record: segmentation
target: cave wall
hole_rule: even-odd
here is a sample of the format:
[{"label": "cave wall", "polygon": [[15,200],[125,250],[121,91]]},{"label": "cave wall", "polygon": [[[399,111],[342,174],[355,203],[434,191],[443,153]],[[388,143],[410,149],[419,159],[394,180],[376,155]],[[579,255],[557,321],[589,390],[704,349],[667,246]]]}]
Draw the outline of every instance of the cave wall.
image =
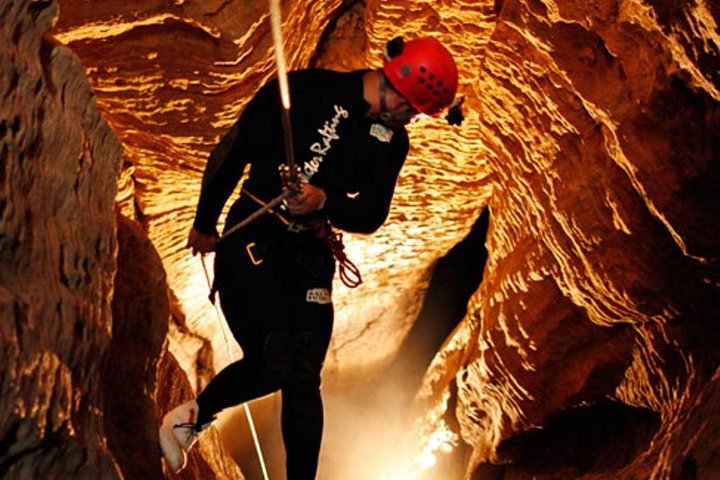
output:
[{"label": "cave wall", "polygon": [[[463,442],[471,446],[467,476],[487,463],[508,464],[505,475],[517,478],[711,478],[717,467],[706,451],[718,451],[717,438],[709,433],[718,420],[699,405],[715,395],[717,358],[718,266],[720,200],[716,186],[720,178],[718,122],[718,8],[710,2],[686,2],[672,9],[664,2],[530,2],[504,1],[482,64],[484,137],[498,185],[489,204],[494,217],[487,246],[490,253],[484,283],[471,300],[468,317],[449,342],[426,386],[448,417],[459,423]],[[628,424],[607,414],[607,401],[628,411],[636,408],[656,419],[632,430],[637,436],[623,434]],[[573,433],[553,426],[575,417],[578,409],[585,409],[587,425]],[[534,458],[531,451],[545,445],[546,460]],[[546,434],[531,438],[529,433],[542,428]],[[565,464],[555,461],[566,449]]]},{"label": "cave wall", "polygon": [[199,444],[189,455],[187,467],[179,474],[171,473],[161,460],[158,442],[158,426],[165,413],[174,406],[193,398],[194,392],[185,374],[168,348],[167,335],[172,313],[165,271],[158,253],[140,224],[123,216],[118,212],[116,217],[118,250],[117,265],[112,302],[112,337],[102,363],[103,367],[100,377],[102,387],[104,428],[107,444],[124,478],[128,479],[143,478],[152,479],[169,478],[177,480],[199,478],[241,480],[245,477],[223,448],[218,435],[214,430],[200,439]]},{"label": "cave wall", "polygon": [[0,475],[4,478],[119,478],[119,472],[108,450],[103,432],[100,363],[110,339],[111,318],[110,301],[115,270],[116,243],[113,212],[120,159],[120,144],[98,110],[81,63],[71,51],[44,36],[58,12],[53,2],[5,1],[0,8],[0,219],[0,341],[2,346],[0,386]]},{"label": "cave wall", "polygon": [[[720,88],[720,8],[714,1],[596,0],[591,2],[542,0],[284,2],[290,68],[314,65],[345,69],[379,65],[383,43],[401,32],[408,37],[431,34],[446,42],[459,60],[467,121],[459,128],[428,118],[410,127],[412,150],[399,181],[389,221],[374,237],[346,236],[349,254],[362,267],[366,285],[354,292],[337,286],[337,326],[327,369],[329,384],[370,376],[393,358],[419,312],[434,262],[467,234],[483,207],[491,209],[484,280],[469,302],[468,313],[431,364],[418,404],[419,427],[410,434],[438,457],[437,467],[423,466],[428,479],[444,475],[442,467],[453,464],[458,478],[480,478],[491,470],[499,478],[710,478],[717,471],[718,385],[717,365],[718,259]],[[2,360],[0,473],[9,477],[117,478],[137,467],[112,453],[116,416],[103,421],[103,360],[109,358],[134,314],[109,313],[114,278],[148,267],[160,303],[146,307],[148,344],[129,378],[146,378],[142,415],[148,419],[190,396],[228,359],[219,323],[206,298],[207,288],[200,263],[183,249],[208,152],[274,67],[265,5],[261,2],[144,0],[137,2],[7,1],[0,8],[1,32],[0,111],[0,277]],[[218,452],[212,437],[184,476],[241,476]],[[136,233],[126,239],[146,256],[116,264],[115,205],[122,225]],[[137,429],[146,445],[152,445],[154,432]]]},{"label": "cave wall", "polygon": [[[167,349],[166,335],[171,314],[165,271],[154,247],[137,219],[126,219],[117,208],[118,180],[121,170],[121,142],[101,114],[84,67],[76,55],[47,34],[59,16],[55,2],[5,2],[0,10],[1,33],[0,110],[0,263],[2,370],[0,477],[10,478],[164,478],[157,442],[157,424],[168,405],[189,399],[195,393],[182,370]],[[239,469],[226,457],[216,432],[204,438],[183,474],[172,478],[244,478]],[[163,380],[163,389],[156,389],[158,377]]]}]

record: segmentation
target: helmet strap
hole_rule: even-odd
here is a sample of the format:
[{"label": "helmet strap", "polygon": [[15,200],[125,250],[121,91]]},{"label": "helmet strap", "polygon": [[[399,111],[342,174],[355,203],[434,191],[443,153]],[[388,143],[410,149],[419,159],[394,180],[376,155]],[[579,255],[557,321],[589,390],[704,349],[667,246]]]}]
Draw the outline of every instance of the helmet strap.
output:
[{"label": "helmet strap", "polygon": [[379,89],[379,101],[380,113],[379,115],[380,121],[387,124],[393,122],[398,122],[400,123],[405,122],[414,116],[416,112],[409,111],[407,112],[400,112],[392,113],[387,110],[387,102],[386,97],[388,89],[388,81],[383,72],[380,72]]},{"label": "helmet strap", "polygon": [[384,74],[381,70],[380,74],[379,85],[379,96],[380,118],[383,120],[388,120],[391,115],[387,110],[387,103],[386,99],[387,91],[387,81]]},{"label": "helmet strap", "polygon": [[384,73],[380,71],[380,81],[378,82],[380,101],[380,121],[386,124],[395,120],[397,120],[393,114],[387,110],[387,80]]}]

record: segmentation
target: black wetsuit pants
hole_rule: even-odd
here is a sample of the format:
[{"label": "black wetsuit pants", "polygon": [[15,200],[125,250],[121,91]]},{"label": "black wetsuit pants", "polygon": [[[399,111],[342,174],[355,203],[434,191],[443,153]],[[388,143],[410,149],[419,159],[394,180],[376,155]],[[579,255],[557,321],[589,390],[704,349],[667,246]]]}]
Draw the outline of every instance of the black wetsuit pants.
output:
[{"label": "black wetsuit pants", "polygon": [[279,389],[282,393],[282,429],[286,452],[287,480],[312,480],[316,476],[323,426],[323,406],[320,390],[321,372],[332,332],[333,310],[330,295],[335,266],[332,255],[325,245],[310,232],[289,232],[276,218],[265,216],[218,246],[215,265],[216,283],[223,311],[233,334],[243,350],[244,357],[223,369],[198,397],[200,421],[204,422],[223,409],[266,395]]}]

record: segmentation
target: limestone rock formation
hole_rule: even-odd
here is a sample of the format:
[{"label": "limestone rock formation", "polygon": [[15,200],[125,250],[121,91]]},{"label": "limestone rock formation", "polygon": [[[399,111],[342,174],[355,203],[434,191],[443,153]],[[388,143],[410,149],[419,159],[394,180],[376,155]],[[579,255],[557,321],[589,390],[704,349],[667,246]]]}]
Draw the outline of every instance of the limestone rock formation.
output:
[{"label": "limestone rock formation", "polygon": [[113,211],[120,158],[119,142],[99,113],[80,61],[71,51],[44,36],[58,12],[54,2],[9,2],[0,6],[0,143],[0,340],[2,347],[0,411],[0,475],[4,478],[119,478],[117,467],[107,448],[102,428],[102,401],[99,378],[100,362],[110,340],[111,312],[110,308],[117,243],[114,231]]},{"label": "limestone rock formation", "polygon": [[166,339],[171,312],[166,279],[161,260],[144,230],[135,222],[118,215],[117,222],[118,256],[112,304],[112,338],[107,351],[102,374],[104,423],[108,446],[116,461],[124,478],[194,478],[243,479],[243,475],[225,452],[214,429],[200,439],[199,448],[194,449],[188,459],[188,466],[178,475],[173,475],[163,467],[159,453],[157,427],[169,407],[182,403],[193,397],[193,390],[173,356],[168,350]]},{"label": "limestone rock formation", "polygon": [[710,2],[693,2],[670,10],[664,2],[505,2],[499,12],[482,64],[484,139],[492,152],[488,157],[500,185],[490,202],[494,220],[488,243],[490,256],[484,282],[471,301],[469,315],[442,352],[428,386],[449,424],[458,423],[463,444],[470,445],[466,475],[481,471],[483,462],[506,464],[505,475],[512,478],[712,478],[718,466],[705,452],[718,450],[717,438],[710,433],[719,419],[699,406],[715,392],[717,363],[718,259],[720,234],[716,219],[720,205],[716,185],[720,176],[718,123],[718,8]]},{"label": "limestone rock formation", "polygon": [[[321,479],[416,478],[541,478],[712,478],[718,470],[718,313],[720,305],[720,161],[720,6],[713,0],[666,1],[656,0],[369,0],[365,2],[292,0],[283,3],[289,67],[318,66],[345,69],[380,66],[383,42],[396,36],[433,35],[448,44],[460,63],[466,120],[460,128],[427,118],[409,127],[412,145],[387,224],[374,236],[346,235],[348,253],[362,268],[365,284],[353,292],[338,285],[336,330],[326,372],[328,390],[341,398],[330,406],[328,434],[353,432],[351,448],[329,447],[323,452]],[[11,478],[129,478],[140,470],[166,476],[151,452],[154,430],[131,429],[147,448],[142,458],[127,459],[121,420],[125,409],[138,408],[146,424],[198,390],[239,351],[226,343],[207,296],[207,285],[200,262],[184,249],[206,156],[274,66],[266,3],[235,0],[44,1],[6,0],[0,7],[0,280],[2,367],[0,476]],[[430,278],[447,278],[440,259],[469,233],[482,211],[491,212],[485,240],[487,264],[474,255],[464,266],[479,265],[467,278],[483,281],[466,304],[447,307],[468,312],[432,360],[413,410],[418,426],[398,425],[386,414],[409,411],[388,384],[361,383],[391,364],[413,364],[401,342],[414,338]],[[241,475],[209,437],[182,478],[237,478]],[[123,374],[137,394],[133,406],[109,400],[117,385],[107,372],[131,342],[133,329],[144,337]],[[361,423],[331,416],[360,397],[369,403],[349,410]]]}]

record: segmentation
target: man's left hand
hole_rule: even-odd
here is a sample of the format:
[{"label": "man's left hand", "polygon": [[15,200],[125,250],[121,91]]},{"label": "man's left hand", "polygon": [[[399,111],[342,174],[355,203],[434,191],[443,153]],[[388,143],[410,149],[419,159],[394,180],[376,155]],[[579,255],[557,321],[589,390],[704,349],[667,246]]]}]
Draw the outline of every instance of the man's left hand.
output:
[{"label": "man's left hand", "polygon": [[289,197],[286,201],[289,212],[294,215],[306,215],[321,210],[324,206],[326,199],[326,195],[323,189],[307,183],[303,183],[298,194]]}]

